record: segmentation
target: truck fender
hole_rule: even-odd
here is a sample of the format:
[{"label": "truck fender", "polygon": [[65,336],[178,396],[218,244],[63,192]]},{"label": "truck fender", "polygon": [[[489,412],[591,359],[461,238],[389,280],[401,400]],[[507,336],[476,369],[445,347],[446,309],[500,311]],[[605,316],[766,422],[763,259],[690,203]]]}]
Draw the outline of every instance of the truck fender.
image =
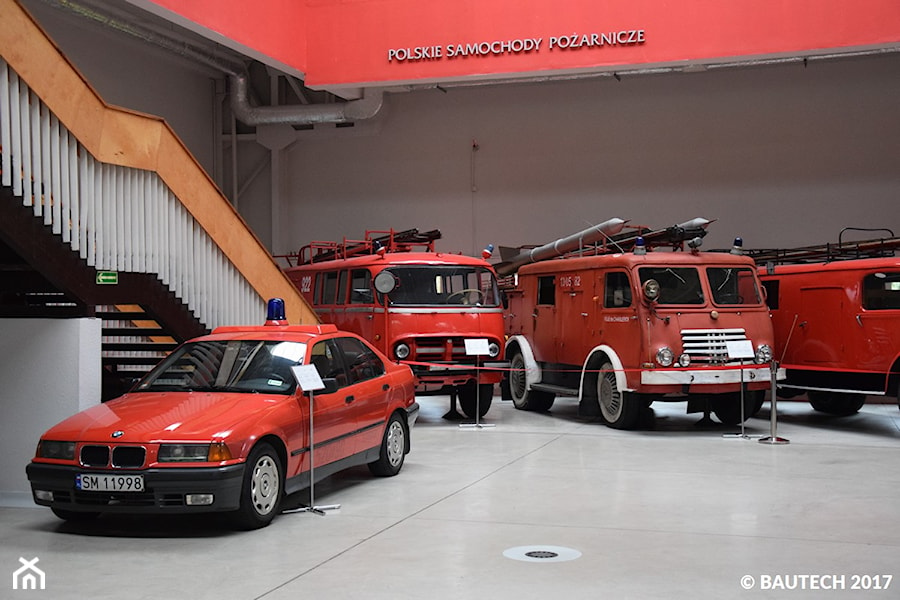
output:
[{"label": "truck fender", "polygon": [[625,375],[623,364],[615,351],[608,345],[602,344],[593,348],[588,354],[586,359],[583,364],[581,376],[579,384],[579,399],[583,398],[585,380],[588,366],[597,354],[605,354],[615,370],[616,383],[619,390],[624,391],[632,391],[627,385],[627,379]]},{"label": "truck fender", "polygon": [[513,335],[506,341],[504,353],[508,360],[511,360],[510,351],[512,347],[517,346],[520,351],[525,362],[526,389],[530,389],[531,386],[542,381],[542,371],[534,357],[533,351],[526,337],[519,335]]}]

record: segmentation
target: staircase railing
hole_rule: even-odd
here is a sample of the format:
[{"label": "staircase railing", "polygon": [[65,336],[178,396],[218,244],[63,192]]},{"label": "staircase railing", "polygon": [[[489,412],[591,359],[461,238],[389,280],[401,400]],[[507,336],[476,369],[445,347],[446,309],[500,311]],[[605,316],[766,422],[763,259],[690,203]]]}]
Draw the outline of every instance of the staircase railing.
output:
[{"label": "staircase railing", "polygon": [[157,119],[105,105],[24,11],[11,0],[0,0],[4,25],[0,30],[0,162],[2,185],[12,188],[14,194],[95,270],[155,274],[207,327],[260,322],[266,297],[284,297],[290,322],[317,322],[317,318],[270,255],[165,123]]}]

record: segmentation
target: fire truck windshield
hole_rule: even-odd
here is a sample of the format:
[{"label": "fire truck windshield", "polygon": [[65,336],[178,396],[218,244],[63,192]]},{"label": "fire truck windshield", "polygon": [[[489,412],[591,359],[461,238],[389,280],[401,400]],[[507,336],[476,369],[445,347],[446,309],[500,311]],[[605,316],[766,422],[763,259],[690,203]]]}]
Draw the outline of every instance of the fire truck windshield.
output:
[{"label": "fire truck windshield", "polygon": [[[703,305],[706,301],[698,269],[691,267],[661,267],[643,267],[639,269],[641,284],[651,279],[656,280],[660,287],[659,297],[657,301],[658,305]],[[713,303],[717,305],[759,305],[762,301],[754,271],[749,267],[707,267],[705,272]]]},{"label": "fire truck windshield", "polygon": [[483,267],[455,265],[405,265],[385,269],[395,276],[397,283],[395,289],[388,294],[391,305],[420,306],[474,305],[484,307],[497,307],[501,303],[495,276],[491,270]]},{"label": "fire truck windshield", "polygon": [[687,268],[659,267],[643,267],[639,269],[641,285],[651,279],[656,280],[660,287],[657,303],[661,305],[674,304],[704,304],[705,300],[697,269],[692,267]]}]

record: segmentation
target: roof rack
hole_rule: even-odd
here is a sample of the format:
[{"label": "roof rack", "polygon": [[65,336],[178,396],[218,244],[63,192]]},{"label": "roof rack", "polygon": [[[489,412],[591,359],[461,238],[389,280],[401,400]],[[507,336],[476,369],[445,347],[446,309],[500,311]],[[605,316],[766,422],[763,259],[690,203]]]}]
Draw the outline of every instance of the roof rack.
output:
[{"label": "roof rack", "polygon": [[296,266],[349,258],[355,256],[373,254],[382,249],[387,252],[407,252],[417,249],[426,252],[434,252],[434,241],[441,238],[441,233],[438,229],[420,233],[418,229],[411,229],[400,231],[390,230],[366,230],[364,239],[356,240],[345,238],[340,242],[314,241],[303,247],[297,252],[275,257],[285,259],[289,266]]},{"label": "roof rack", "polygon": [[[745,250],[745,254],[753,258],[758,265],[773,264],[791,264],[829,262],[844,260],[868,258],[894,257],[896,251],[900,249],[900,237],[894,236],[894,232],[889,229],[877,229],[845,228],[840,232],[838,242],[786,249],[767,249]],[[857,231],[883,231],[888,233],[891,237],[846,242],[842,240],[844,232],[852,230]]]}]

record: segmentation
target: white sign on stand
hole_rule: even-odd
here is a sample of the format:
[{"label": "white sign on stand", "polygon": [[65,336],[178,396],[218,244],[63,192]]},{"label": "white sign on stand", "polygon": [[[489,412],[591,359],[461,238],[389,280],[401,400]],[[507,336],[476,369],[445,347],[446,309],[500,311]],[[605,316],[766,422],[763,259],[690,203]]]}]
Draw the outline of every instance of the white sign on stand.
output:
[{"label": "white sign on stand", "polygon": [[473,339],[466,339],[464,340],[466,352],[467,355],[472,356],[480,356],[489,355],[489,344],[487,338],[477,338]]},{"label": "white sign on stand", "polygon": [[480,362],[477,357],[490,355],[490,349],[488,339],[484,338],[464,339],[467,356],[476,356],[476,381],[475,392],[476,396],[475,417],[476,420],[474,424],[459,424],[460,428],[467,428],[472,427],[480,429],[487,427],[495,427],[495,424],[482,424],[480,421],[480,398],[481,394],[480,377]]},{"label": "white sign on stand", "polygon": [[315,480],[314,471],[314,395],[315,391],[324,389],[325,386],[317,369],[314,365],[296,365],[291,367],[292,372],[301,390],[309,394],[309,447],[310,467],[309,471],[310,481],[310,499],[309,506],[305,506],[295,509],[282,511],[286,513],[293,512],[310,512],[324,517],[326,510],[340,509],[340,504],[321,506],[315,506],[314,489]]},{"label": "white sign on stand", "polygon": [[726,347],[729,359],[739,359],[754,358],[755,354],[753,348],[752,342],[749,340],[737,340],[733,341],[726,341]]},{"label": "white sign on stand", "polygon": [[746,414],[745,403],[744,380],[743,376],[744,372],[744,359],[751,359],[755,357],[753,346],[751,340],[733,340],[731,341],[726,341],[726,348],[729,359],[738,359],[740,362],[740,409],[741,429],[740,433],[730,434],[724,434],[723,437],[730,437],[748,439],[752,436],[746,435],[744,414]]},{"label": "white sign on stand", "polygon": [[324,389],[324,384],[317,369],[314,365],[297,365],[290,367],[296,380],[302,391],[307,392],[311,392]]}]

